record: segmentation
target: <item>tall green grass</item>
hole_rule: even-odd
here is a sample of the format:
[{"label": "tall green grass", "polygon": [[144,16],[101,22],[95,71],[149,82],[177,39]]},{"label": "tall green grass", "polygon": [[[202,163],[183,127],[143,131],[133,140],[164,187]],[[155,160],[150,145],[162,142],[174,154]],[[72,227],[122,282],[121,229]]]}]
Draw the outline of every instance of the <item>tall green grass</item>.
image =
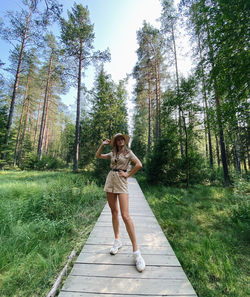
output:
[{"label": "tall green grass", "polygon": [[86,174],[76,175],[71,173],[53,172],[27,172],[23,171],[13,172],[0,172],[0,297],[21,296],[19,297],[45,296],[53,284],[57,275],[67,261],[67,257],[74,248],[79,252],[89,235],[106,202],[105,192],[94,183]]},{"label": "tall green grass", "polygon": [[249,272],[250,262],[249,254],[250,248],[249,240],[250,230],[250,209],[249,204],[250,184],[243,180],[239,180],[235,182],[234,188],[227,188],[212,186],[197,185],[188,189],[148,185],[143,177],[139,175],[139,181],[143,191],[159,223],[175,252],[183,268],[199,297],[243,297],[250,296],[250,290],[249,286],[250,282]]}]

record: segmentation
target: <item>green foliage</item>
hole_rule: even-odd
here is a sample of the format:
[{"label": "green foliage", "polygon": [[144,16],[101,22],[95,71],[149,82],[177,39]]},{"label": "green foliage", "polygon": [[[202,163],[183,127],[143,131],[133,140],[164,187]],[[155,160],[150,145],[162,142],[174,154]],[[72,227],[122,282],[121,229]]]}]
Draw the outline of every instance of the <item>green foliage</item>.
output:
[{"label": "green foliage", "polygon": [[65,50],[69,56],[78,56],[80,51],[84,50],[85,54],[89,54],[89,52],[93,47],[92,43],[94,39],[93,26],[90,22],[89,12],[87,7],[83,7],[82,4],[77,4],[75,2],[72,8],[72,12],[68,11],[68,21],[62,18],[61,21],[61,38],[65,46]]},{"label": "green foliage", "polygon": [[214,185],[218,185],[222,186],[224,182],[224,180],[223,169],[220,167],[216,167],[218,168],[206,168],[206,181],[209,182]]},{"label": "green foliage", "polygon": [[30,152],[25,159],[23,159],[20,165],[20,167],[22,170],[27,169],[42,170],[46,170],[61,169],[66,167],[66,162],[62,159],[58,157],[54,157],[50,155],[43,155],[41,159],[39,159],[36,153]]},{"label": "green foliage", "polygon": [[247,221],[246,216],[249,218],[249,202],[244,206],[248,208],[243,214],[243,206],[241,209],[241,199],[235,196],[236,193],[249,193],[249,182],[243,181],[239,181],[234,189],[226,188],[215,186],[208,186],[198,185],[190,187],[189,189],[150,185],[141,179],[140,184],[145,195],[162,229],[167,237],[198,296],[215,297],[213,296],[234,297],[244,297],[248,295],[248,268],[250,264],[248,255],[249,251],[249,219]]},{"label": "green foliage", "polygon": [[169,130],[169,133],[161,137],[158,142],[154,147],[152,152],[147,156],[146,165],[146,172],[147,180],[151,183],[162,182],[167,184],[171,184],[176,182],[179,178],[179,174],[178,169],[176,165],[178,158],[178,141],[176,137],[175,131],[173,126],[173,130]]},{"label": "green foliage", "polygon": [[[174,123],[170,124],[171,122],[169,120],[169,125],[167,129],[164,130],[166,134],[161,137],[158,142],[154,147],[152,152],[147,155],[146,166],[146,174],[148,182],[153,183],[161,183],[167,185],[171,185],[178,184],[183,185],[186,181],[186,173],[188,167],[189,169],[189,180],[190,184],[200,183],[207,179],[207,173],[205,160],[197,150],[190,150],[188,153],[188,158],[184,157],[180,158],[178,151],[178,136],[176,132],[177,128]],[[190,147],[194,147],[193,143]]]},{"label": "green foliage", "polygon": [[114,83],[110,75],[106,74],[103,65],[97,75],[95,83],[95,89],[94,91],[95,95],[92,100],[92,108],[90,113],[89,113],[91,120],[93,143],[95,146],[100,145],[100,140],[103,140],[107,138],[111,139],[113,135],[119,132],[123,133],[128,133],[127,118],[127,112],[125,103],[127,95],[125,87],[124,82],[120,81],[118,85]]},{"label": "green foliage", "polygon": [[73,170],[76,172],[78,169],[79,152],[80,126],[80,114],[81,92],[82,88],[81,81],[83,67],[87,67],[91,62],[96,61],[105,61],[110,59],[110,55],[108,50],[102,52],[98,51],[93,53],[94,30],[94,26],[90,21],[88,7],[84,7],[80,4],[73,3],[72,12],[68,11],[68,21],[62,18],[61,21],[61,38],[64,45],[64,49],[65,57],[71,62],[70,71],[72,72],[72,76],[75,78],[75,73],[77,70],[77,100],[76,123],[75,138],[74,157],[74,161]]},{"label": "green foliage", "polygon": [[221,139],[221,143],[225,142],[227,147],[226,153],[222,144],[221,150],[225,181],[228,185],[229,179],[227,171],[227,163],[234,162],[239,175],[241,172],[241,162],[246,160],[244,153],[247,149],[246,140],[248,136],[246,131],[249,124],[248,107],[249,90],[248,86],[249,76],[249,53],[248,48],[249,40],[248,38],[249,6],[246,1],[242,0],[236,1],[215,0],[211,1],[195,0],[182,0],[180,6],[182,10],[187,17],[189,30],[192,35],[192,41],[196,40],[199,45],[199,52],[200,60],[197,68],[197,72],[202,82],[203,90],[207,95],[210,102],[210,106],[215,112],[216,118],[209,117],[209,123],[214,129]]},{"label": "green foliage", "polygon": [[148,133],[146,128],[148,123],[146,119],[147,111],[145,108],[136,108],[136,110],[134,116],[134,122],[133,139],[131,144],[131,148],[138,158],[142,161],[143,161],[146,155],[147,151],[147,137]]},{"label": "green foliage", "polygon": [[2,153],[3,153],[5,140],[5,136],[7,124],[8,118],[8,110],[7,105],[1,105],[0,108],[0,157]]},{"label": "green foliage", "polygon": [[[96,77],[95,85],[95,89],[93,90],[92,105],[91,111],[87,114],[85,111],[82,114],[80,136],[80,164],[85,167],[89,165],[94,171],[95,178],[98,178],[100,183],[103,183],[105,178],[105,173],[108,172],[110,161],[95,158],[95,154],[104,139],[111,139],[117,132],[128,133],[127,114],[126,105],[125,103],[127,95],[125,87],[125,82],[121,81],[117,84],[114,83],[110,75],[106,74],[102,66]],[[109,145],[102,153],[108,153],[112,149]]]},{"label": "green foliage", "polygon": [[83,176],[70,173],[25,171],[18,172],[10,171],[0,173],[0,253],[1,297],[19,296],[30,297],[46,296],[53,284],[57,275],[65,264],[70,253],[73,249],[80,252],[104,206],[106,202],[105,192],[96,186],[86,171]]},{"label": "green foliage", "polygon": [[250,228],[250,185],[249,181],[245,180],[246,179],[236,177],[234,181],[234,184],[232,202],[235,204],[232,208],[232,214],[231,218],[234,223],[238,224],[239,228],[242,229],[243,234],[241,233],[243,235],[244,235],[246,240],[248,240],[248,235],[245,229],[246,227]]},{"label": "green foliage", "polygon": [[[105,182],[106,178],[107,175],[110,169],[110,160],[98,159],[95,158],[93,161],[94,167],[93,176],[97,181],[98,185],[103,186]],[[102,152],[105,153],[107,152]]]},{"label": "green foliage", "polygon": [[73,161],[74,145],[75,137],[74,132],[75,134],[75,127],[73,123],[69,122],[67,122],[63,130],[62,135],[60,141],[61,141],[62,153],[62,157],[66,162],[67,163],[72,163]]}]

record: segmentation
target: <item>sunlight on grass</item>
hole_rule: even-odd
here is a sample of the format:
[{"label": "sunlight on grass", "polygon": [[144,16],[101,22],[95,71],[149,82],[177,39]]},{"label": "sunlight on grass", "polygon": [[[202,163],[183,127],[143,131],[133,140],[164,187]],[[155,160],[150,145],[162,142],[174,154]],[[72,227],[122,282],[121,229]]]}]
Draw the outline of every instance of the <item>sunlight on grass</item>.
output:
[{"label": "sunlight on grass", "polygon": [[105,192],[87,177],[87,173],[82,175],[60,172],[39,172],[12,171],[8,172],[0,172],[0,265],[1,297],[22,296],[45,296],[53,284],[57,275],[65,264],[68,256],[73,248],[79,252],[90,233],[106,202]]},{"label": "sunlight on grass", "polygon": [[178,259],[197,293],[201,296],[208,297],[246,297],[249,292],[249,287],[250,279],[247,272],[247,268],[250,264],[249,256],[249,195],[247,199],[247,193],[249,186],[245,186],[245,191],[241,185],[233,189],[218,187],[200,185],[196,185],[187,189],[159,186],[148,186],[142,178],[140,185],[162,229],[174,250]]}]

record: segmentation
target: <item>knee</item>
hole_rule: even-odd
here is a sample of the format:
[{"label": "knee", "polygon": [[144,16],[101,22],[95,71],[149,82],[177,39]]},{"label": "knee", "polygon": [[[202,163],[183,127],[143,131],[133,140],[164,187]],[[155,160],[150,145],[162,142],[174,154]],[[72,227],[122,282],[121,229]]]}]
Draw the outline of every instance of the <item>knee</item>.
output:
[{"label": "knee", "polygon": [[130,215],[127,213],[122,213],[122,217],[125,224],[126,223],[130,221]]},{"label": "knee", "polygon": [[118,209],[111,209],[111,212],[112,216],[118,216],[119,212],[118,213]]}]

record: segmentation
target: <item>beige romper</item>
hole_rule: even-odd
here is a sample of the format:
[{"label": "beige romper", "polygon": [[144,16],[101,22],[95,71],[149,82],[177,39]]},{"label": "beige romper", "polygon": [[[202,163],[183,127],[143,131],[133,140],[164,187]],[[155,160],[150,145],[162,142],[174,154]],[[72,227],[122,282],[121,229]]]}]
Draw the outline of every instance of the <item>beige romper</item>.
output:
[{"label": "beige romper", "polygon": [[[114,193],[128,193],[128,185],[127,178],[120,176],[118,171],[113,171],[111,170],[108,174],[106,180],[104,188],[104,191]],[[108,153],[109,158],[111,159],[110,168],[113,169],[123,169],[127,170],[129,165],[131,161],[133,161],[137,158],[134,153],[130,150],[129,151],[125,157],[122,153],[116,158],[113,152]]]}]

